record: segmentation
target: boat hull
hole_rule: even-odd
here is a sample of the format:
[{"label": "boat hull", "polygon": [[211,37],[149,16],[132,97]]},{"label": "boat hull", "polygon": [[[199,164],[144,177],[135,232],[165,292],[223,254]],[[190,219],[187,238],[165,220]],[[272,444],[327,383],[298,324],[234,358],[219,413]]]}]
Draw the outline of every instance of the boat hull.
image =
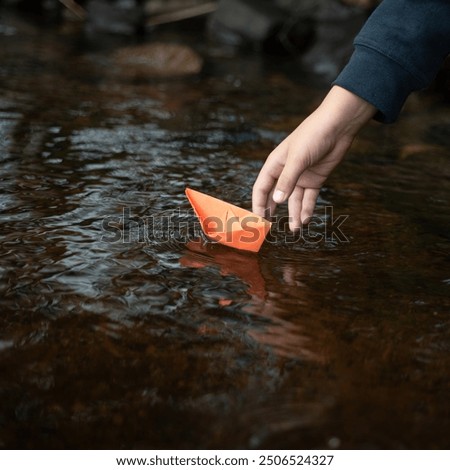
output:
[{"label": "boat hull", "polygon": [[199,220],[203,231],[209,238],[223,245],[246,251],[258,252],[260,249],[271,226],[271,223],[265,219],[249,211],[229,203],[186,187],[186,195],[194,210]]}]

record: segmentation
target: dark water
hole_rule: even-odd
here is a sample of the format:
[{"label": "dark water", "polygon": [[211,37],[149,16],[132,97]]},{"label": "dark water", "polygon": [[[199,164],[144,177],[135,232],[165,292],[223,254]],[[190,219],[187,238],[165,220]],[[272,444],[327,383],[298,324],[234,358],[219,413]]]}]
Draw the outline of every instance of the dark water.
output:
[{"label": "dark water", "polygon": [[[449,197],[450,191],[449,109],[433,94],[413,97],[396,127],[369,126],[356,142],[348,158],[323,190],[312,233],[297,241],[277,229],[258,255],[246,254],[202,241],[190,233],[195,222],[183,192],[186,185],[249,208],[253,181],[268,151],[318,103],[325,90],[295,82],[284,70],[257,57],[234,57],[225,49],[201,46],[206,58],[205,72],[193,79],[134,79],[111,63],[111,45],[91,44],[65,31],[53,31],[3,16],[0,27],[0,173],[1,181],[0,448],[448,448],[450,444],[450,346]],[[340,227],[344,237],[331,239],[327,228],[339,215],[349,215]]]}]

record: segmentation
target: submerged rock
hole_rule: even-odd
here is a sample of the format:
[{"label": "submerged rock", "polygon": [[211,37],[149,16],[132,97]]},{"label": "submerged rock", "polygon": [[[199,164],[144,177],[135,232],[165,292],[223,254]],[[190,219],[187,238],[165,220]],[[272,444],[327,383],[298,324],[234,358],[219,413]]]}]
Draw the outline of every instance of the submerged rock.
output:
[{"label": "submerged rock", "polygon": [[203,64],[203,60],[200,55],[191,48],[185,45],[155,42],[147,44],[120,48],[113,54],[114,65],[119,67],[121,73],[131,78],[162,77],[176,77],[196,74],[201,71]]}]

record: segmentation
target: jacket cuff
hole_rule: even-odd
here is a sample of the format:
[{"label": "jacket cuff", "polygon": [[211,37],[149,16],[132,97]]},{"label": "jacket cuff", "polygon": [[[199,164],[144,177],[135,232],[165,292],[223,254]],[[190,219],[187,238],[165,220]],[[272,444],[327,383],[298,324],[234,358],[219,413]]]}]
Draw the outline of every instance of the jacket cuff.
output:
[{"label": "jacket cuff", "polygon": [[421,87],[416,78],[395,61],[371,48],[361,45],[355,45],[355,50],[348,63],[333,83],[355,94],[376,107],[378,111],[374,116],[375,120],[385,123],[391,123],[396,120],[407,98],[411,92]]}]

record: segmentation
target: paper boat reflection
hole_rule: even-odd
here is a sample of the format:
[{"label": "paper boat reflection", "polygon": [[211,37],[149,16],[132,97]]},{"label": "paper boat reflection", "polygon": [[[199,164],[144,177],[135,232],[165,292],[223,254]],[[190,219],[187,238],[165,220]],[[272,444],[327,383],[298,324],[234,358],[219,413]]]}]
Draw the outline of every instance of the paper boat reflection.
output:
[{"label": "paper boat reflection", "polygon": [[202,229],[207,236],[213,240],[224,245],[243,250],[258,252],[272,224],[265,219],[249,211],[221,200],[191,189],[186,188],[186,195],[194,210],[200,222]]},{"label": "paper boat reflection", "polygon": [[[219,266],[222,276],[236,276],[248,285],[247,293],[255,299],[259,299],[259,301],[264,301],[267,295],[264,278],[262,275],[258,257],[248,254],[231,250],[205,243],[200,239],[189,241],[186,246],[187,250],[180,260],[182,266],[201,269],[211,266]],[[222,306],[226,300],[232,303],[233,299],[224,299],[218,301]]]}]

